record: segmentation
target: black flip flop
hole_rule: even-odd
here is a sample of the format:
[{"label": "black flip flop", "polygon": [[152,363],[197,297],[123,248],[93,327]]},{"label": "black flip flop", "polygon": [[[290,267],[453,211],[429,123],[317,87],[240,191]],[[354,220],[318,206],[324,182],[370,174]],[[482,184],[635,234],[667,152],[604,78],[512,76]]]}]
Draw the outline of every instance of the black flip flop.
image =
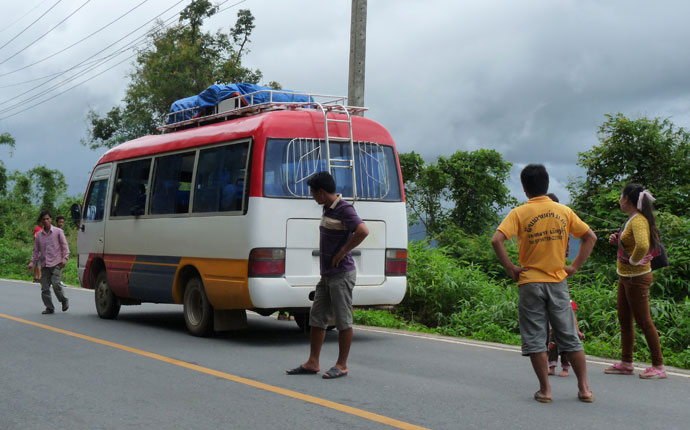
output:
[{"label": "black flip flop", "polygon": [[317,373],[317,371],[312,370],[304,368],[301,364],[299,367],[290,370],[286,370],[287,375],[312,375]]},{"label": "black flip flop", "polygon": [[339,369],[335,367],[333,367],[330,369],[322,375],[323,380],[324,379],[333,379],[341,377],[347,376],[348,372],[343,372]]}]

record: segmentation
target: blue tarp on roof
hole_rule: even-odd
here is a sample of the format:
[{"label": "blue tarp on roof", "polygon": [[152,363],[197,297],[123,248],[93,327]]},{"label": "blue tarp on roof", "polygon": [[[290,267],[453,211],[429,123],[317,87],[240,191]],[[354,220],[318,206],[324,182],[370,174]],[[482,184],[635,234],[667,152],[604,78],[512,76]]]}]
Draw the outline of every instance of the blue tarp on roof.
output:
[{"label": "blue tarp on roof", "polygon": [[212,85],[202,92],[200,94],[175,101],[171,106],[170,114],[178,112],[180,114],[173,115],[169,115],[168,124],[187,120],[199,116],[204,115],[221,101],[231,97],[236,97],[260,91],[273,91],[273,93],[267,92],[263,92],[253,95],[253,97],[243,97],[244,104],[258,104],[271,101],[271,93],[273,102],[305,102],[310,101],[308,96],[292,94],[285,94],[293,91],[286,90],[275,90],[271,88],[254,84],[242,83],[236,84]]}]

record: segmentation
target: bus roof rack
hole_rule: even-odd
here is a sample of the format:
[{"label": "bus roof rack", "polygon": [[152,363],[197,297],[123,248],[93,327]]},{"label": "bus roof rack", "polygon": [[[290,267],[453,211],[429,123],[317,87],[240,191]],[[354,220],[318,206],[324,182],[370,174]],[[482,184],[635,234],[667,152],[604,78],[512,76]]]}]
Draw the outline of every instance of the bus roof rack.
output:
[{"label": "bus roof rack", "polygon": [[[172,112],[167,115],[167,124],[157,128],[163,133],[204,125],[208,123],[225,121],[241,117],[255,115],[263,112],[283,110],[318,110],[326,113],[330,112],[355,114],[369,110],[365,107],[353,106],[347,106],[347,97],[276,90],[262,90],[232,97],[223,100],[209,109],[197,106]],[[296,99],[304,101],[283,101]],[[181,116],[182,120],[173,121]]]}]

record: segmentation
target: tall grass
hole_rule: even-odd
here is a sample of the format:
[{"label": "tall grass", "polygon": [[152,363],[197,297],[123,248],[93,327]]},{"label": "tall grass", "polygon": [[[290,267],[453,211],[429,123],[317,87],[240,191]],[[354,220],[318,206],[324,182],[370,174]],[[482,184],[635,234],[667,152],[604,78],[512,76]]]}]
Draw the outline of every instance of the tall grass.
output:
[{"label": "tall grass", "polygon": [[[355,321],[372,325],[421,331],[517,345],[520,341],[517,308],[518,298],[516,285],[503,277],[491,276],[496,270],[487,271],[480,265],[460,261],[450,256],[447,248],[430,248],[426,242],[412,242],[409,248],[408,275],[408,290],[402,303],[390,314],[383,311],[355,311]],[[580,328],[588,336],[584,342],[585,351],[589,354],[616,359],[620,358],[620,334],[616,306],[617,283],[610,274],[589,268],[568,280],[572,299],[578,304],[577,316]],[[655,276],[663,281],[654,283],[650,309],[660,336],[666,364],[690,369],[690,300],[675,301],[670,297],[664,297],[665,277],[655,272]],[[634,357],[636,361],[650,362],[650,355],[643,334],[637,331]]]}]

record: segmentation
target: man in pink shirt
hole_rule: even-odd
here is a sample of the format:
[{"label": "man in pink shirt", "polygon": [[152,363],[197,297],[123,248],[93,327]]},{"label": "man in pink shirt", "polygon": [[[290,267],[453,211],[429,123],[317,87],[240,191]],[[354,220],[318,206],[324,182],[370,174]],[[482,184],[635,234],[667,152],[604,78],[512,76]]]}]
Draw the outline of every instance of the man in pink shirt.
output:
[{"label": "man in pink shirt", "polygon": [[62,303],[62,312],[67,311],[69,307],[69,302],[63,293],[61,284],[62,270],[64,268],[69,257],[69,248],[63,230],[52,226],[52,217],[49,211],[43,211],[40,216],[43,229],[35,235],[33,255],[29,267],[30,271],[38,263],[42,269],[41,280],[42,299],[46,307],[42,314],[50,314],[54,313],[54,308],[50,291],[51,283],[57,299]]}]

